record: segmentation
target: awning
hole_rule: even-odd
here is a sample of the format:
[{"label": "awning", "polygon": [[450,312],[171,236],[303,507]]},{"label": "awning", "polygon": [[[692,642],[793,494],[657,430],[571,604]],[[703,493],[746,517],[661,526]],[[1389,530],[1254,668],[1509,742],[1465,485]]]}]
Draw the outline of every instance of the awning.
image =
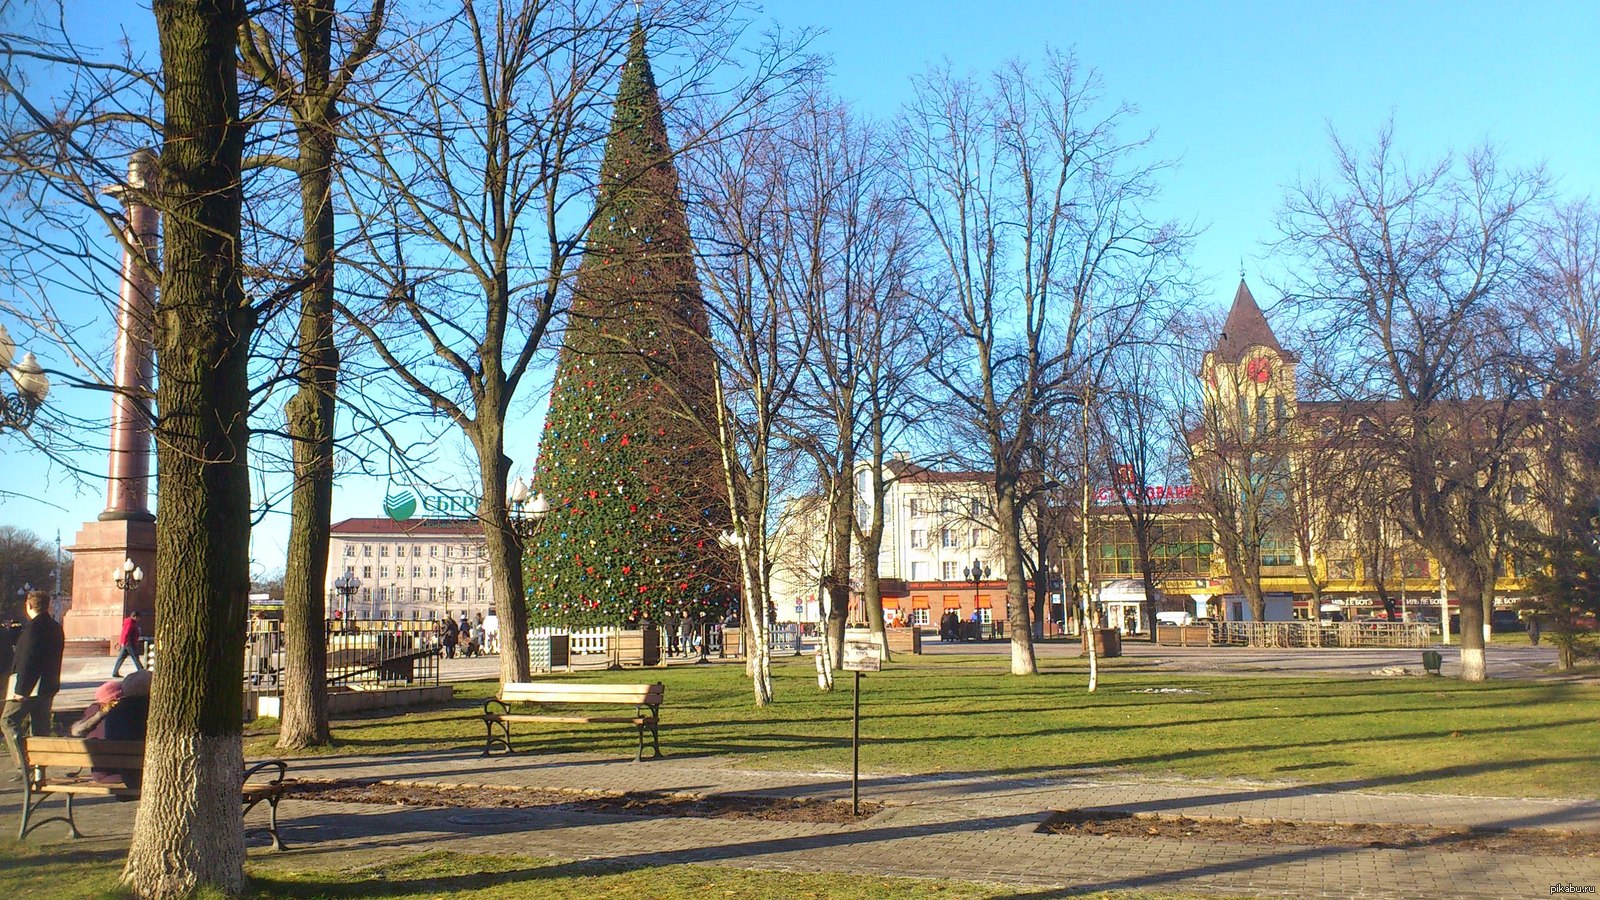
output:
[{"label": "awning", "polygon": [[899,608],[900,602],[900,598],[890,597],[881,597],[881,601],[884,609]]},{"label": "awning", "polygon": [[942,600],[943,605],[946,610],[957,610],[961,607],[959,597],[947,595]]},{"label": "awning", "polygon": [[928,596],[915,596],[912,598],[913,604],[913,609],[928,609],[929,605]]},{"label": "awning", "polygon": [[982,609],[991,609],[991,602],[989,598],[985,597],[979,597],[977,601],[977,608]]}]

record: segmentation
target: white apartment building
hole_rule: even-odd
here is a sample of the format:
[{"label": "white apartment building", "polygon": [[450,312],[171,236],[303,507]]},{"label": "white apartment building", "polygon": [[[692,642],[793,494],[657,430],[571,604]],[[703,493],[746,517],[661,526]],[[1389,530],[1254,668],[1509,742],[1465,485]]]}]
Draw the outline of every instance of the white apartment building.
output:
[{"label": "white apartment building", "polygon": [[325,578],[330,613],[346,610],[346,598],[335,589],[335,580],[343,574],[359,580],[359,586],[348,598],[348,613],[359,619],[386,618],[421,619],[438,618],[447,613],[458,619],[464,610],[473,619],[479,612],[486,615],[492,604],[484,537],[479,523],[470,519],[414,519],[402,522],[381,518],[348,518],[332,525],[327,572]]},{"label": "white apartment building", "polygon": [[[957,610],[965,622],[976,612],[980,621],[1004,620],[1005,570],[999,553],[991,472],[939,472],[898,457],[887,464],[889,482],[885,501],[885,533],[879,564],[886,613],[901,622],[933,625],[947,608]],[[818,621],[821,617],[820,580],[827,563],[825,548],[825,505],[819,497],[804,497],[790,503],[781,516],[774,543],[773,597],[781,620]],[[871,468],[861,467],[857,473],[857,498],[870,497]],[[858,500],[857,515],[863,523],[871,513],[867,499]],[[1025,532],[1031,533],[1036,519],[1030,508],[1024,520]],[[860,584],[858,560],[852,584],[858,591]],[[975,563],[981,577],[971,577]]]}]

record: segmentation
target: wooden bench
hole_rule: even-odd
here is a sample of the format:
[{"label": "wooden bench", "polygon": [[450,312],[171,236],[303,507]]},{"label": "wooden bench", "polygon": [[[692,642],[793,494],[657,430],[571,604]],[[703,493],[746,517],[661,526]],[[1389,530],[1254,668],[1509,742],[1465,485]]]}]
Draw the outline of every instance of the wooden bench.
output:
[{"label": "wooden bench", "polygon": [[[486,743],[483,755],[488,756],[498,744],[507,753],[513,752],[509,724],[513,722],[535,722],[577,724],[617,723],[634,725],[638,734],[638,749],[635,762],[643,759],[645,729],[650,731],[654,759],[661,756],[658,732],[659,710],[664,694],[664,684],[509,683],[502,686],[498,696],[486,701],[482,718],[486,728]],[[512,713],[512,707],[518,704],[535,704],[548,708],[562,708],[608,706],[635,706],[634,715],[565,714],[545,712]]]},{"label": "wooden bench", "polygon": [[[89,769],[96,768],[124,771],[143,771],[145,743],[141,741],[119,741],[48,737],[27,737],[25,745],[29,768],[25,782],[25,794],[18,840],[24,840],[30,831],[50,822],[65,822],[73,839],[81,836],[74,820],[73,799],[77,796],[99,796],[138,800],[142,790],[121,783],[96,780]],[[283,796],[287,764],[280,760],[269,760],[246,766],[242,794],[243,816],[262,801],[270,803],[270,823],[268,827],[247,829],[247,833],[263,832],[271,836],[274,850],[284,850],[278,829],[277,814],[279,802]],[[65,795],[66,815],[34,820],[33,816],[50,796],[55,794]],[[272,767],[277,770],[276,777],[266,781],[250,781],[253,777]],[[50,774],[49,768],[65,770],[64,774]]]}]

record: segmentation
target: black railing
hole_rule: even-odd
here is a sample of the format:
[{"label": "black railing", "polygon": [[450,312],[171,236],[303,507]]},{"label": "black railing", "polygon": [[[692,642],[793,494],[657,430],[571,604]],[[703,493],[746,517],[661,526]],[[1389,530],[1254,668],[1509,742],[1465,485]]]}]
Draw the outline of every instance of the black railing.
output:
[{"label": "black railing", "polygon": [[[440,679],[439,660],[444,650],[434,622],[418,620],[368,620],[352,621],[328,620],[324,630],[327,653],[326,674],[328,687],[368,689],[379,687],[437,685]],[[282,689],[284,658],[284,638],[281,621],[268,619],[250,620],[243,672],[248,693],[278,695]]]}]

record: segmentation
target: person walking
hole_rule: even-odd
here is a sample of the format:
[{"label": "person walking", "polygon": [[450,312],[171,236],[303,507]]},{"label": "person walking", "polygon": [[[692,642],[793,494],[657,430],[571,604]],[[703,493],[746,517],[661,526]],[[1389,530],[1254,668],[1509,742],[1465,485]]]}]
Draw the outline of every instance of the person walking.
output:
[{"label": "person walking", "polygon": [[112,678],[120,678],[120,668],[125,660],[131,660],[137,671],[143,671],[144,667],[139,653],[139,645],[142,638],[140,616],[138,610],[129,613],[122,625],[120,637],[120,650],[113,667]]},{"label": "person walking", "polygon": [[53,701],[59,690],[64,638],[61,626],[49,615],[47,594],[33,590],[26,596],[25,609],[28,619],[18,637],[15,653],[15,671],[0,720],[0,729],[18,769],[9,780],[19,783],[28,767],[23,743],[25,726],[36,737],[47,736],[51,733]]},{"label": "person walking", "polygon": [[451,659],[455,657],[456,646],[460,632],[456,621],[447,615],[444,620],[443,643],[446,658]]}]

